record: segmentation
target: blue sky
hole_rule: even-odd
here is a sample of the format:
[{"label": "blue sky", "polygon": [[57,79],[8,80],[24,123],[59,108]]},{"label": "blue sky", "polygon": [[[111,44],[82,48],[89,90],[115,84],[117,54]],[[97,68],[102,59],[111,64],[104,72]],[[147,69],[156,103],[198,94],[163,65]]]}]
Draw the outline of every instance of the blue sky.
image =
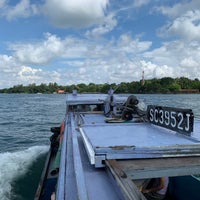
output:
[{"label": "blue sky", "polygon": [[55,82],[61,85],[65,85],[83,83],[114,83],[137,81],[141,79],[143,69],[146,79],[168,77],[179,77],[183,76],[192,79],[200,77],[200,0],[194,0],[94,0],[0,0],[0,88],[11,87],[19,84],[28,85],[33,83],[37,84]]}]

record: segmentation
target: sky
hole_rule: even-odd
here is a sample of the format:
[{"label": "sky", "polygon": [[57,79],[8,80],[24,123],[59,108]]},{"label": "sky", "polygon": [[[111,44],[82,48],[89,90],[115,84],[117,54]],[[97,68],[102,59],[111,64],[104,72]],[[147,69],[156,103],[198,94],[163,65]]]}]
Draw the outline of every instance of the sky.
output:
[{"label": "sky", "polygon": [[191,79],[200,78],[200,0],[0,0],[0,88],[6,88],[22,84],[25,86],[34,83],[38,85],[42,83],[48,84],[55,82],[60,85],[67,85],[83,83],[87,84],[92,83],[100,84],[103,83],[114,83],[138,81],[142,78],[142,72],[143,70],[145,79],[168,77],[186,77]]}]

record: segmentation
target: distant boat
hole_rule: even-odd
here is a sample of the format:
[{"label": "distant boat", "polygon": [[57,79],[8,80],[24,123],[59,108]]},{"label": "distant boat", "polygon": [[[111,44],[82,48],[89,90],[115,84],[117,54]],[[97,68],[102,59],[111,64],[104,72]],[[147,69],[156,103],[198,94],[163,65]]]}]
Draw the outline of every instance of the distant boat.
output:
[{"label": "distant boat", "polygon": [[60,126],[50,128],[53,133],[50,139],[51,145],[46,161],[39,185],[35,196],[35,200],[79,200],[115,200],[119,199],[146,200],[145,196],[138,189],[143,182],[148,179],[166,176],[169,177],[169,184],[166,199],[183,200],[200,200],[200,192],[199,194],[200,180],[190,174],[200,174],[200,122],[195,120],[191,109],[183,109],[153,105],[146,106],[133,95],[127,97],[123,95],[115,95],[111,89],[108,94],[77,94],[75,91],[71,94],[66,94],[66,115]]}]

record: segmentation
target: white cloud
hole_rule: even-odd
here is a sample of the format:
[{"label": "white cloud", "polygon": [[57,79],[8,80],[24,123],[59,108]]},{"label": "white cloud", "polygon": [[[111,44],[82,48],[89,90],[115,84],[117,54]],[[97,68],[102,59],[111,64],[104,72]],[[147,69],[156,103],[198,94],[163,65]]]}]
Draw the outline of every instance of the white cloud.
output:
[{"label": "white cloud", "polygon": [[155,10],[162,13],[162,14],[167,16],[171,18],[176,18],[188,12],[189,11],[195,10],[199,8],[200,6],[200,1],[198,0],[192,0],[190,1],[185,1],[173,4],[173,6],[169,7],[171,6],[163,6],[155,7]]},{"label": "white cloud", "polygon": [[6,0],[0,0],[0,8],[3,8],[6,4]]},{"label": "white cloud", "polygon": [[189,69],[194,67],[198,67],[199,65],[199,63],[195,60],[193,59],[195,58],[189,57],[188,58],[184,58],[180,63],[180,66],[187,68],[189,68]]},{"label": "white cloud", "polygon": [[117,24],[117,21],[111,13],[109,16],[108,14],[108,16],[104,18],[104,22],[93,29],[92,30],[88,30],[85,35],[87,36],[85,37],[95,37],[95,38],[105,34],[109,32],[115,28]]},{"label": "white cloud", "polygon": [[[154,77],[159,78],[166,76],[176,77],[185,76],[191,78],[195,78],[200,76],[198,63],[200,63],[200,42],[196,41],[188,42],[178,41],[166,42],[156,49],[151,50],[152,46],[152,41],[145,41],[138,37],[132,38],[131,34],[123,34],[116,38],[113,37],[112,40],[93,40],[67,36],[65,38],[61,38],[56,35],[46,33],[44,39],[33,43],[19,43],[10,45],[10,49],[13,51],[13,55],[0,55],[1,62],[0,67],[2,72],[0,75],[0,88],[7,84],[11,86],[19,83],[26,85],[33,83],[39,84],[42,83],[56,82],[65,85],[69,84],[86,83],[94,82],[95,83],[115,82],[116,83],[140,80],[142,75],[142,70],[145,70],[145,78],[149,79]],[[46,63],[54,62],[59,60],[53,70]],[[9,79],[9,81],[4,81]]]},{"label": "white cloud", "polygon": [[134,41],[128,34],[125,34],[121,35],[118,41],[118,44],[117,44],[121,52],[126,53],[124,52],[129,53],[134,53],[132,54],[138,53],[142,51],[146,51],[147,50],[151,47],[152,43],[153,42],[147,41],[140,41],[139,38],[136,38]]},{"label": "white cloud", "polygon": [[62,72],[51,70],[46,69],[44,70],[40,68],[34,67],[34,68],[23,63],[15,57],[6,55],[0,55],[0,61],[1,59],[0,66],[0,72],[1,70],[0,77],[0,88],[8,87],[12,87],[14,85],[22,84],[27,85],[33,83],[39,84],[42,83],[56,82],[60,82],[60,73],[62,73]]},{"label": "white cloud", "polygon": [[[94,0],[48,0],[38,1],[37,4],[32,4],[30,0],[19,0],[18,3],[4,0],[0,0],[0,16],[3,16],[10,20],[29,17],[35,14],[44,14],[56,27],[50,27],[53,33],[46,33],[43,39],[30,41],[31,35],[27,38],[20,39],[19,35],[15,37],[13,32],[12,41],[7,49],[8,55],[0,55],[0,88],[4,85],[13,85],[20,84],[57,82],[59,84],[74,84],[82,82],[87,83],[93,82],[97,83],[130,81],[141,80],[142,70],[145,70],[145,78],[159,78],[165,76],[177,77],[182,76],[186,76],[190,78],[200,77],[199,65],[200,61],[200,13],[199,9],[200,5],[200,0],[183,1],[179,1],[171,6],[156,7],[156,11],[163,14],[169,20],[167,25],[164,24],[159,34],[163,37],[165,42],[161,42],[160,38],[156,38],[152,29],[149,35],[148,28],[154,29],[149,25],[137,24],[137,17],[146,17],[149,13],[137,13],[139,7],[143,12],[142,7],[148,4],[152,6],[160,1],[140,0],[136,1]],[[38,26],[42,30],[36,30],[36,37],[49,29],[49,24],[45,24],[45,20],[38,22],[39,17],[30,20],[26,20],[26,24],[36,22]],[[153,23],[157,29],[157,23],[165,22],[162,18],[157,21],[154,17],[154,21],[148,20]],[[9,26],[16,25],[15,22],[8,22]],[[145,6],[145,12],[153,8]],[[33,28],[33,24],[29,24],[26,28]],[[72,29],[72,27],[79,27],[82,29]],[[168,42],[166,36],[171,37]],[[6,43],[11,38],[7,37]],[[20,31],[24,29],[20,25]],[[142,31],[148,34],[142,35]],[[161,4],[168,4],[168,1]],[[40,26],[44,24],[44,29]],[[143,36],[148,39],[143,40]],[[144,26],[145,30],[141,30]]]},{"label": "white cloud", "polygon": [[118,41],[113,42],[111,41],[109,42],[105,40],[104,42],[100,41],[99,42],[75,38],[69,37],[62,39],[53,34],[47,33],[45,36],[45,40],[32,43],[21,43],[11,44],[9,48],[13,51],[13,55],[15,59],[22,63],[27,64],[34,64],[38,65],[42,64],[42,65],[50,62],[57,58],[70,59],[67,64],[72,63],[79,62],[79,59],[95,59],[99,58],[104,59],[110,58],[114,53],[117,57],[121,57],[127,54],[135,56],[139,53],[149,49],[152,43],[148,41],[141,41],[137,38],[133,40],[129,35],[125,34],[121,35]]},{"label": "white cloud", "polygon": [[60,78],[61,74],[59,72],[55,71],[49,71],[47,70],[45,71],[39,68],[38,69],[29,67],[30,66],[21,66],[18,73],[17,73],[16,77],[21,84],[27,85],[27,83],[45,83],[47,84],[51,82],[60,82]]},{"label": "white cloud", "polygon": [[16,4],[17,5],[12,6],[8,5],[8,2],[6,1],[0,1],[0,8],[1,13],[0,15],[5,17],[8,20],[12,20],[18,18],[26,18],[32,15],[34,15],[38,13],[38,9],[36,5],[34,4],[30,4],[30,0],[21,0],[21,1]]},{"label": "white cloud", "polygon": [[21,0],[14,5],[10,5],[8,0],[0,0],[0,16],[5,17],[8,21],[14,20],[18,18],[27,18],[36,15],[42,14],[46,16],[54,26],[65,28],[72,27],[86,27],[95,25],[99,26],[98,30],[93,30],[99,32],[105,33],[112,29],[116,24],[116,20],[112,17],[106,15],[106,9],[109,4],[109,0],[69,0],[44,0],[43,5],[40,1],[34,4],[29,1],[31,0]]},{"label": "white cloud", "polygon": [[155,77],[158,78],[167,77],[165,76],[170,77],[177,77],[175,71],[177,70],[172,66],[164,65],[160,65],[153,63],[155,62],[142,60],[141,63],[143,71],[144,69],[145,79],[151,79]]},{"label": "white cloud", "polygon": [[108,4],[108,0],[67,0],[69,1],[63,0],[45,0],[45,3],[43,8],[44,12],[45,15],[50,18],[51,22],[55,25],[59,27],[70,27],[68,26],[77,27],[83,27],[101,23],[105,16],[105,11]]},{"label": "white cloud", "polygon": [[193,11],[189,11],[186,13],[177,18],[172,22],[165,26],[160,29],[160,33],[159,34],[164,37],[167,36],[177,36],[185,40],[200,40],[200,33],[199,35],[200,29],[200,12],[199,10],[195,10]]},{"label": "white cloud", "polygon": [[19,77],[22,78],[26,78],[27,80],[36,79],[37,77],[37,73],[41,73],[43,71],[40,69],[34,69],[30,67],[26,66],[21,66],[21,68],[19,72],[18,73]]},{"label": "white cloud", "polygon": [[153,72],[154,77],[160,78],[163,77],[167,77],[165,76],[170,77],[177,77],[177,74],[175,73],[175,69],[176,68],[165,65],[162,65],[164,66],[156,66],[155,70]]},{"label": "white cloud", "polygon": [[11,44],[9,48],[10,48],[10,50],[14,51],[14,57],[23,63],[36,64],[42,64],[50,62],[53,59],[59,56],[60,54],[63,50],[63,46],[62,42],[59,38],[54,35],[47,33],[44,41],[40,42],[28,43],[23,43]]},{"label": "white cloud", "polygon": [[11,56],[5,55],[0,55],[0,61],[1,59],[0,66],[0,72],[1,70],[0,77],[0,88],[11,86],[14,84],[12,83],[17,83],[17,81],[15,77],[18,72],[19,69],[18,64],[15,59]]},{"label": "white cloud", "polygon": [[140,7],[146,5],[151,1],[149,0],[134,0],[133,4],[135,8],[136,7]]},{"label": "white cloud", "polygon": [[[84,53],[74,49],[74,54],[68,55],[69,61],[68,58],[64,64],[63,68],[58,68],[53,71],[47,69],[33,68],[29,66],[21,64],[16,58],[4,56],[4,59],[2,65],[6,63],[11,67],[7,68],[13,71],[7,71],[4,75],[1,80],[5,79],[5,75],[10,78],[10,84],[15,85],[19,83],[26,85],[32,83],[36,83],[38,84],[43,83],[56,82],[64,85],[68,84],[87,83],[93,82],[96,83],[115,82],[117,83],[122,82],[133,81],[141,79],[142,71],[143,69],[145,72],[145,79],[154,77],[159,78],[166,76],[177,77],[181,75],[189,76],[189,71],[198,69],[198,65],[200,56],[194,53],[197,48],[197,44],[190,45],[190,48],[185,48],[184,52],[179,50],[185,47],[183,44],[175,43],[173,45],[169,43],[164,45],[160,48],[144,54],[143,61],[141,54],[137,59],[133,56],[129,57],[123,53],[125,46],[129,44],[129,43],[124,42],[123,46],[119,46],[121,39],[117,42],[115,44],[111,43],[107,46],[102,44],[96,47],[95,51],[98,56],[89,58],[86,57],[82,60],[73,59],[76,52],[79,54],[75,56],[82,56]],[[103,54],[99,55],[104,47],[106,52],[106,58]],[[198,75],[198,71],[193,71],[194,78]],[[87,54],[92,54],[92,49],[86,48],[88,50]],[[141,52],[138,48],[138,51],[134,50],[134,54],[136,55]],[[130,43],[134,43],[136,41],[130,41]],[[81,45],[85,45],[83,41]],[[2,84],[6,82],[1,82]]]},{"label": "white cloud", "polygon": [[[146,50],[151,46],[151,42],[147,41],[140,41],[139,38],[134,39],[129,35],[124,34],[118,39],[111,41],[92,41],[89,39],[82,39],[67,37],[62,39],[55,35],[47,33],[44,40],[33,43],[19,43],[10,45],[10,49],[13,51],[13,56],[4,56],[2,63],[2,69],[4,65],[9,66],[8,69],[13,69],[13,71],[4,75],[12,77],[12,84],[19,82],[26,85],[30,83],[53,82],[51,81],[66,84],[70,84],[80,82],[87,82],[85,83],[94,82],[98,83],[107,82],[112,82],[131,81],[140,78],[141,72],[141,64],[138,58],[142,52]],[[49,70],[47,63],[53,62],[59,59],[60,61],[56,70]],[[30,67],[34,65],[36,67]],[[42,68],[38,66],[42,66]]]},{"label": "white cloud", "polygon": [[1,74],[0,76],[4,74],[9,74],[7,75],[14,73],[18,72],[17,71],[16,69],[18,65],[16,61],[12,56],[4,55],[0,55],[0,60],[1,60],[0,64],[0,68]]},{"label": "white cloud", "polygon": [[[196,41],[197,42],[189,42],[187,43],[183,41],[172,41],[174,42],[169,42],[165,43],[160,47],[151,51],[147,52],[144,53],[144,57],[149,60],[157,66],[155,70],[159,73],[155,73],[156,75],[161,74],[165,75],[166,76],[176,77],[185,76],[189,78],[194,78],[199,77],[200,73],[198,69],[199,68],[200,58],[200,43]],[[163,71],[163,73],[162,74],[160,70],[161,68],[166,69],[168,69]],[[167,67],[163,68],[164,64]]]}]

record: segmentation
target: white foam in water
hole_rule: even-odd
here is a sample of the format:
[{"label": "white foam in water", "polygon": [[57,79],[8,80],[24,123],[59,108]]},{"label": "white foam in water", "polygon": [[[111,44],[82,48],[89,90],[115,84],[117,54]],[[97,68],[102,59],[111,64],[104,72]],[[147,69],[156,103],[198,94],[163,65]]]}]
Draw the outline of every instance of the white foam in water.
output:
[{"label": "white foam in water", "polygon": [[34,146],[36,147],[31,147],[25,150],[16,152],[11,152],[1,153],[0,156],[0,199],[3,200],[10,200],[12,188],[11,189],[11,184],[13,180],[17,177],[22,175],[26,173],[28,168],[33,162],[38,157],[42,154],[46,153],[48,150],[48,146]]}]

